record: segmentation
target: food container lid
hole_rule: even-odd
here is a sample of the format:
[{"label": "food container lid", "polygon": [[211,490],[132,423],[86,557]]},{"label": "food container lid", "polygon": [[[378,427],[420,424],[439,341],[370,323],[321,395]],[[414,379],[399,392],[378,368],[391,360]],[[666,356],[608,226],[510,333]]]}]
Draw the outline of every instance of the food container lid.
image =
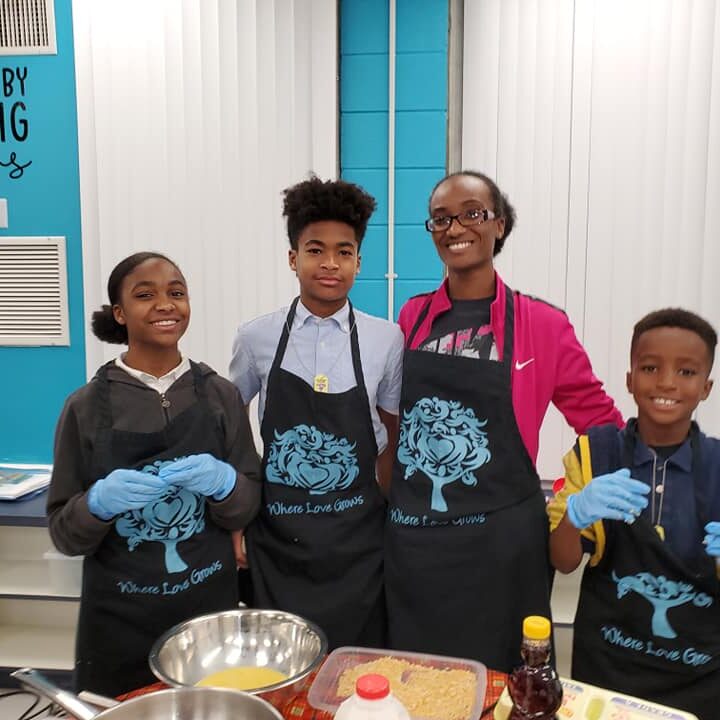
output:
[{"label": "food container lid", "polygon": [[[337,695],[338,682],[344,672],[362,664],[385,658],[392,658],[431,669],[444,670],[464,670],[472,672],[476,679],[475,693],[470,710],[464,720],[478,720],[482,712],[484,702],[487,679],[487,673],[484,665],[474,660],[445,656],[380,649],[357,647],[341,647],[331,652],[318,672],[308,693],[308,701],[314,708],[334,714],[342,702],[350,695],[351,691],[344,695]],[[408,707],[412,720],[446,720],[446,714],[438,717],[413,714]],[[397,696],[393,690],[391,682],[391,692]]]}]

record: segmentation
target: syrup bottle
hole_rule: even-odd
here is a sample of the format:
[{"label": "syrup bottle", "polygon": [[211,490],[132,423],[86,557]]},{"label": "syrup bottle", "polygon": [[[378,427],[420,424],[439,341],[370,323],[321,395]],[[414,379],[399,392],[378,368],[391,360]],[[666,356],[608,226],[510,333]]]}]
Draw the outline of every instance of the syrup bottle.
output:
[{"label": "syrup bottle", "polygon": [[562,702],[562,686],[555,670],[549,663],[551,648],[550,637],[551,625],[549,619],[539,616],[527,616],[523,623],[523,639],[521,647],[521,654],[524,664],[515,669],[508,678],[508,691],[514,703],[508,720],[553,720]]}]

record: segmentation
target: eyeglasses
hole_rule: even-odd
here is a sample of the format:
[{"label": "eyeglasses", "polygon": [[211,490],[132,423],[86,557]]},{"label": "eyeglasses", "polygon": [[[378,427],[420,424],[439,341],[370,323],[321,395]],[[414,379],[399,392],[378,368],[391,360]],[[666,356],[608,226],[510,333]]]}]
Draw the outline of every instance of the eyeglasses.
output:
[{"label": "eyeglasses", "polygon": [[464,227],[469,227],[481,224],[496,217],[492,211],[485,209],[472,208],[458,214],[432,217],[425,221],[426,230],[430,232],[435,232],[446,231],[451,227],[453,220],[457,220],[460,225]]}]

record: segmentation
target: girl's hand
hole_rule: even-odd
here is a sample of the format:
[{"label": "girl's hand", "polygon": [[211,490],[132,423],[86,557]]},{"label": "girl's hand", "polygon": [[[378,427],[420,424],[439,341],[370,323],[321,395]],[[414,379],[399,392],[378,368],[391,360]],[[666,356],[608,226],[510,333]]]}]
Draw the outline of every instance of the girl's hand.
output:
[{"label": "girl's hand", "polygon": [[234,468],[228,464],[207,453],[203,453],[189,456],[163,466],[159,471],[159,475],[165,483],[179,486],[196,493],[210,497],[217,502],[226,498],[234,488],[237,476]]},{"label": "girl's hand", "polygon": [[114,516],[135,509],[139,509],[161,496],[167,488],[167,483],[161,478],[153,474],[127,469],[116,469],[104,478],[99,479],[89,490],[87,496],[88,508],[92,514],[102,520],[108,520]]},{"label": "girl's hand", "polygon": [[240,530],[238,531],[233,531],[231,534],[234,550],[236,560],[236,564],[239,569],[248,569],[248,563],[244,533],[244,531]]}]

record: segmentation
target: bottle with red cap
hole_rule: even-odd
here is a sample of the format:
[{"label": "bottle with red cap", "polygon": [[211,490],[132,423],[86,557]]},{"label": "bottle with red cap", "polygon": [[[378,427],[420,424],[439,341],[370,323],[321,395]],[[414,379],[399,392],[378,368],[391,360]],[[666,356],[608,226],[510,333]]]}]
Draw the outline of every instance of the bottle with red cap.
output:
[{"label": "bottle with red cap", "polygon": [[404,707],[390,692],[390,685],[388,680],[385,676],[377,674],[367,674],[359,677],[356,682],[355,693],[344,701],[339,707],[335,715],[335,720],[410,720],[410,716]]}]

